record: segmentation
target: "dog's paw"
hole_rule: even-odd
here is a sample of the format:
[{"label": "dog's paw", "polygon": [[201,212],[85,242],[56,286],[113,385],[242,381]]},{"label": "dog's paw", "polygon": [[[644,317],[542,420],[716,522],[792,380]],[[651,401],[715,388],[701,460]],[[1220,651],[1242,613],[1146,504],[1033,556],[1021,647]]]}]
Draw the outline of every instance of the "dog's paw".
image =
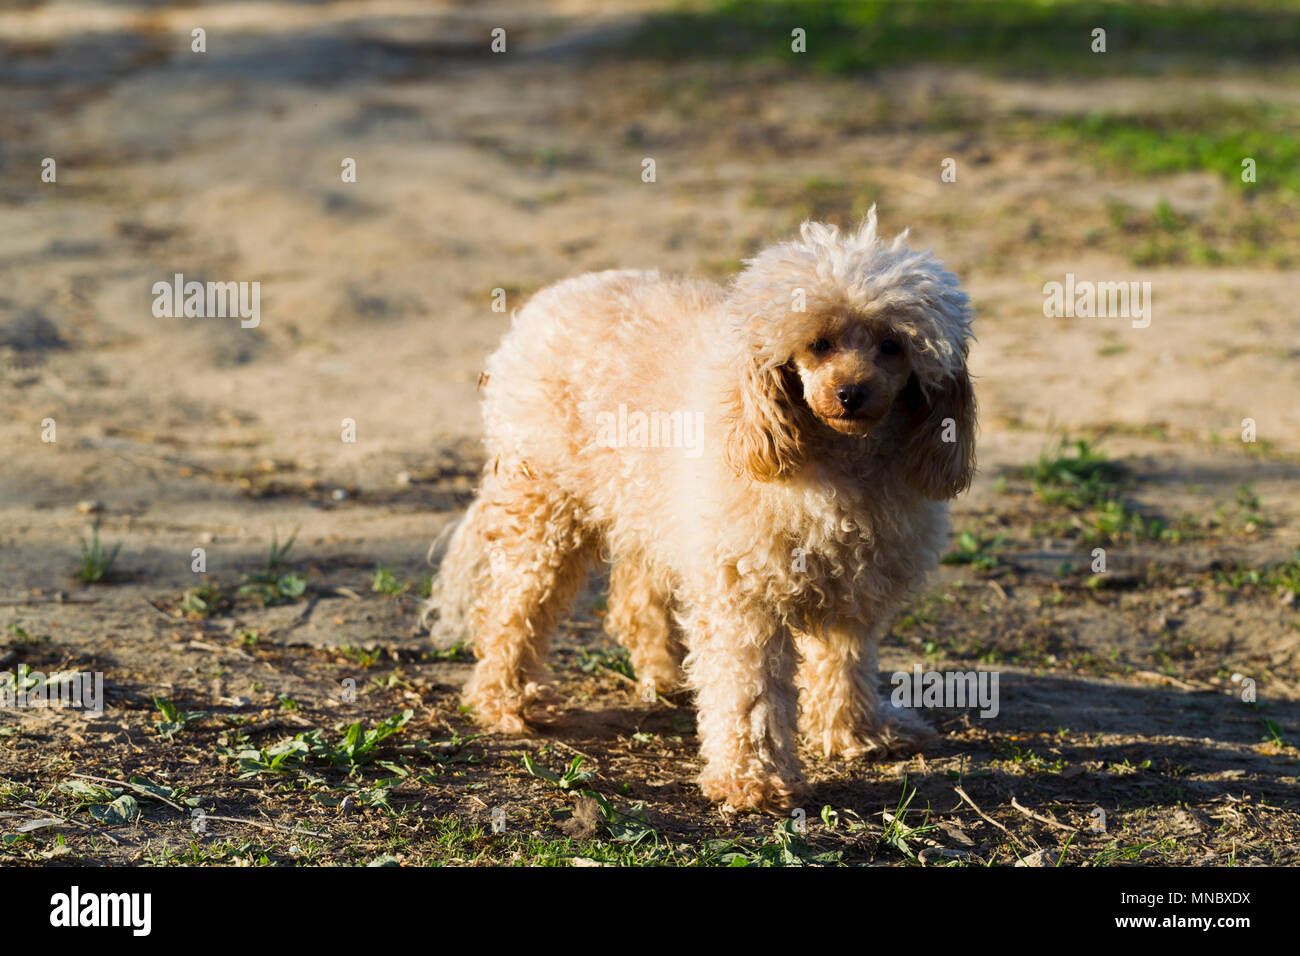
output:
[{"label": "dog's paw", "polygon": [[807,786],[801,778],[788,778],[773,774],[756,777],[742,777],[730,774],[706,774],[699,779],[701,790],[708,799],[731,811],[752,810],[783,814],[800,803],[807,795]]},{"label": "dog's paw", "polygon": [[511,735],[518,735],[530,733],[532,729],[523,716],[522,707],[500,706],[490,702],[466,702],[473,711],[475,722],[486,731]]},{"label": "dog's paw", "polygon": [[840,757],[848,759],[861,758],[876,760],[912,754],[922,749],[937,737],[936,733],[913,714],[891,710],[888,716],[882,715],[871,723],[852,727],[831,727],[818,732],[812,731],[805,734],[809,747],[827,758]]},{"label": "dog's paw", "polygon": [[472,710],[475,721],[486,730],[498,733],[517,735],[530,733],[533,729],[525,716],[525,708],[528,698],[523,694],[492,694],[477,692],[466,696],[463,701]]},{"label": "dog's paw", "polygon": [[900,755],[914,753],[937,740],[939,735],[913,711],[899,708],[887,707],[886,712],[882,717],[884,728],[881,741],[890,755]]},{"label": "dog's paw", "polygon": [[550,711],[558,709],[564,702],[564,697],[551,684],[537,681],[532,681],[525,685],[523,693],[524,700],[527,705],[540,707]]},{"label": "dog's paw", "polygon": [[545,714],[553,714],[563,706],[564,698],[550,684],[540,681],[530,681],[521,687],[514,685],[504,687],[498,684],[487,685],[472,681],[463,698],[465,704],[472,710],[476,722],[489,731],[510,734],[524,734],[533,732],[533,721],[529,716],[545,721]]}]

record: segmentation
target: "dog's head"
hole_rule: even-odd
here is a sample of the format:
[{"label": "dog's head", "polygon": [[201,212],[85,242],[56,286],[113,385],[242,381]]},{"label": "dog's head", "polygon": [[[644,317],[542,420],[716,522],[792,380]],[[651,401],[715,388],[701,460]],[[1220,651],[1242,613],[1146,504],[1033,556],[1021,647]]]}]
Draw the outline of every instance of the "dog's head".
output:
[{"label": "dog's head", "polygon": [[908,483],[934,500],[951,497],[968,487],[974,468],[975,402],[966,365],[971,317],[969,302],[955,276],[930,254],[905,247],[906,232],[887,244],[877,239],[875,206],[857,233],[841,236],[836,226],[805,222],[800,240],[779,244],[749,260],[728,294],[728,312],[741,334],[740,380],[727,451],[734,468],[756,480],[770,480],[792,472],[808,448],[828,440],[872,443],[872,449],[897,461]]}]

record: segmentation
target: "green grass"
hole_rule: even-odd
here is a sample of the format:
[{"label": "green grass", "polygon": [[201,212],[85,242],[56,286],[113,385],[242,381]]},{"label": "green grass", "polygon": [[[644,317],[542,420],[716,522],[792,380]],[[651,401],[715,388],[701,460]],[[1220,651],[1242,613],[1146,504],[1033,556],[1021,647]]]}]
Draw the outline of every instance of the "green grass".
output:
[{"label": "green grass", "polygon": [[[1232,102],[1210,99],[1198,101],[1195,106],[1135,114],[1093,113],[1060,117],[1046,121],[1037,115],[1025,116],[1006,124],[1005,135],[1017,139],[1046,138],[1060,143],[1116,175],[1148,179],[1190,173],[1212,173],[1230,193],[1208,214],[1179,212],[1164,198],[1145,211],[1117,200],[1107,206],[1109,229],[1092,229],[1085,241],[1125,255],[1137,266],[1185,265],[1206,266],[1265,264],[1283,268],[1292,264],[1300,251],[1300,232],[1294,225],[1300,217],[1300,109],[1282,104]],[[1243,181],[1242,160],[1248,158],[1255,161],[1254,182]]]},{"label": "green grass", "polygon": [[[678,61],[726,59],[778,63],[800,73],[856,76],[884,67],[936,63],[1034,75],[1168,74],[1171,68],[1199,76],[1224,71],[1230,60],[1252,68],[1289,65],[1300,40],[1300,9],[1296,4],[1262,0],[1102,3],[1073,0],[917,0],[695,0],[649,18],[624,52]],[[1113,174],[1137,181],[1188,173],[1212,173],[1230,193],[1210,211],[1179,209],[1162,197],[1141,209],[1115,201],[1109,229],[1086,216],[1076,225],[1048,222],[1031,231],[1030,240],[1042,246],[1083,246],[1122,255],[1137,267],[1266,265],[1287,269],[1300,257],[1300,107],[1279,101],[1235,100],[1214,96],[1131,112],[1094,112],[1061,116],[1034,110],[1000,116],[981,101],[939,84],[922,104],[906,100],[881,84],[866,84],[846,128],[961,131],[1028,144],[1050,141]],[[755,182],[746,197],[751,206],[785,210],[793,224],[808,218],[845,224],[856,222],[887,185],[859,176],[809,176]],[[1098,25],[1108,29],[1108,53],[1090,51],[1091,30]],[[791,52],[791,30],[806,30],[807,53]],[[1255,161],[1255,182],[1242,181],[1242,159]]]},{"label": "green grass", "polygon": [[1269,529],[1273,524],[1264,513],[1262,500],[1254,490],[1253,484],[1247,483],[1236,488],[1234,504],[1230,506],[1224,504],[1216,507],[1212,515],[1212,524],[1217,527],[1222,527],[1239,533],[1252,534]]},{"label": "green grass", "polygon": [[208,583],[203,583],[193,588],[187,589],[182,596],[179,606],[184,612],[204,618],[210,617],[225,609],[229,608],[230,604],[229,598],[215,585]]},{"label": "green grass", "polygon": [[7,629],[12,636],[10,644],[27,645],[31,646],[49,643],[51,637],[47,634],[33,635],[16,623],[12,622],[7,625]]},{"label": "green grass", "polygon": [[[266,560],[262,570],[243,574],[237,587],[225,587],[206,581],[184,591],[176,604],[179,609],[189,615],[206,618],[231,611],[238,598],[250,598],[265,607],[292,603],[304,597],[309,589],[305,577],[292,572],[283,573],[288,557],[296,541],[297,528],[283,544],[279,541],[277,531],[273,528]],[[399,588],[398,593],[406,588]]]},{"label": "green grass", "polygon": [[843,861],[843,851],[819,851],[809,845],[794,820],[781,820],[774,827],[768,843],[756,845],[751,841],[717,840],[705,844],[706,853],[714,858],[701,861],[733,867],[753,866],[774,867],[841,865]]},{"label": "green grass", "polygon": [[638,848],[602,839],[548,839],[535,833],[521,834],[508,822],[504,833],[493,833],[489,827],[450,815],[437,821],[434,858],[428,861],[432,866],[447,863],[471,863],[483,865],[550,866],[572,866],[578,859],[623,866],[682,864],[681,851],[667,848]]},{"label": "green grass", "polygon": [[299,529],[295,529],[283,546],[279,544],[277,531],[273,527],[270,547],[265,570],[269,573],[275,572],[286,560],[295,543]]},{"label": "green grass", "polygon": [[[1202,267],[1263,264],[1280,268],[1290,267],[1300,255],[1300,120],[1300,109],[1284,104],[1257,102],[1246,103],[1209,98],[1188,106],[1138,113],[1100,113],[1047,117],[1039,113],[1021,113],[998,125],[999,135],[1018,142],[1050,140],[1117,177],[1148,181],[1188,173],[1211,174],[1226,188],[1210,210],[1179,210],[1163,197],[1144,209],[1114,198],[1106,203],[1106,226],[1090,225],[1072,238],[1088,247],[1123,255],[1139,267],[1181,265]],[[1255,160],[1255,182],[1242,181],[1244,158]]]},{"label": "green grass", "polygon": [[635,676],[628,653],[624,648],[607,649],[603,648],[578,648],[578,668],[585,673],[592,673],[600,669],[605,669],[635,680]]},{"label": "green grass", "polygon": [[570,765],[562,774],[552,771],[537,763],[529,754],[525,753],[522,757],[523,766],[531,776],[544,780],[562,790],[574,789],[595,777],[594,771],[580,769],[585,758],[578,756],[574,757]]},{"label": "green grass", "polygon": [[273,527],[268,556],[264,571],[244,575],[238,591],[239,595],[258,598],[267,606],[291,603],[304,595],[307,588],[306,581],[297,574],[279,574],[280,568],[286,563],[287,557],[296,540],[298,529],[294,531],[283,545],[279,544],[277,532]]},{"label": "green grass", "polygon": [[468,663],[474,662],[476,658],[471,647],[462,642],[458,642],[446,648],[433,648],[425,652],[424,660]]},{"label": "green grass", "polygon": [[[1001,0],[994,2],[947,0],[716,0],[683,4],[677,10],[653,16],[627,46],[627,51],[670,59],[730,57],[779,61],[832,74],[855,73],[891,65],[914,65],[928,62],[973,65],[996,71],[1040,74],[1149,72],[1171,63],[1188,68],[1229,59],[1252,63],[1286,61],[1300,45],[1300,16],[1286,5],[1266,0],[1183,0],[1178,4],[1150,2],[1082,2],[1078,0]],[[1107,53],[1091,52],[1092,29],[1107,29]],[[792,53],[792,29],[806,30],[806,53]]]},{"label": "green grass", "polygon": [[459,816],[449,815],[434,821],[435,839],[431,854],[421,861],[429,865],[459,864],[531,866],[575,866],[581,861],[610,866],[706,866],[783,865],[780,847],[782,838],[774,834],[769,842],[715,840],[696,846],[644,839],[636,843],[611,837],[608,830],[592,838],[548,838],[518,820],[508,819],[504,833],[493,833],[489,825],[470,822]]},{"label": "green grass", "polygon": [[110,549],[106,550],[101,543],[99,536],[99,525],[97,521],[92,527],[89,541],[83,538],[81,544],[81,564],[76,577],[84,584],[101,583],[106,581],[121,549],[121,543],[116,544]]},{"label": "green grass", "polygon": [[1119,495],[1124,474],[1123,467],[1112,461],[1092,442],[1086,439],[1070,440],[1064,437],[1054,449],[1043,452],[1027,472],[1034,491],[1043,502],[1077,510],[1099,506]]},{"label": "green grass", "polygon": [[878,845],[886,845],[892,847],[909,860],[917,861],[917,853],[908,842],[926,833],[937,829],[937,825],[930,821],[931,815],[928,807],[920,813],[920,821],[914,826],[908,823],[908,816],[915,812],[910,805],[918,792],[914,786],[910,787],[905,775],[899,798],[893,809],[882,814],[882,818],[885,822],[885,829],[878,841]]},{"label": "green grass", "polygon": [[[1283,190],[1300,195],[1300,110],[1288,105],[1209,100],[1184,109],[1128,115],[1093,113],[1059,118],[1045,128],[1048,135],[1082,147],[1110,166],[1141,177],[1187,172],[1209,171],[1218,175],[1223,182],[1244,193]],[[1157,225],[1173,232],[1179,225],[1167,206],[1157,210]],[[1242,159],[1249,157],[1256,161],[1255,184],[1242,181]]]},{"label": "green grass", "polygon": [[381,566],[376,569],[371,578],[371,590],[376,593],[384,594],[389,597],[397,597],[406,591],[411,585],[402,583],[391,568]]},{"label": "green grass", "polygon": [[1215,572],[1215,580],[1233,589],[1239,589],[1245,587],[1259,587],[1275,590],[1288,590],[1300,595],[1300,549],[1296,549],[1291,558],[1287,561],[1261,568],[1255,569],[1238,565],[1229,570]]},{"label": "green grass", "polygon": [[337,650],[340,655],[364,670],[368,670],[377,664],[382,658],[383,652],[376,648],[368,648],[352,645],[344,645]]},{"label": "green grass", "polygon": [[1149,865],[1159,864],[1161,856],[1176,848],[1176,843],[1170,839],[1150,840],[1124,846],[1117,841],[1100,851],[1087,865],[1107,867],[1122,863],[1144,861]]},{"label": "green grass", "polygon": [[1268,718],[1260,718],[1260,721],[1266,732],[1264,742],[1270,743],[1279,747],[1284,747],[1288,745],[1284,735],[1284,728],[1278,723]]},{"label": "green grass", "polygon": [[[607,839],[548,838],[535,832],[520,832],[518,820],[503,833],[494,833],[489,825],[468,821],[460,815],[449,815],[407,824],[421,826],[420,843],[407,836],[395,838],[387,851],[371,858],[369,853],[346,861],[352,865],[385,866],[435,866],[458,865],[556,867],[596,864],[610,866],[691,866],[718,863],[717,855],[669,844],[632,846]],[[308,838],[296,838],[293,851],[258,839],[194,841],[180,849],[149,847],[144,858],[154,866],[193,866],[232,865],[253,866],[292,865],[311,866],[340,859],[336,850]]]},{"label": "green grass", "polygon": [[208,716],[207,712],[188,712],[180,711],[169,699],[153,696],[154,703],[164,720],[154,725],[163,739],[171,739],[189,724],[203,719]]},{"label": "green grass", "polygon": [[1062,438],[1054,448],[1041,454],[1035,463],[1022,471],[1022,476],[1029,479],[1034,494],[1044,503],[1070,511],[1070,518],[1055,530],[1064,533],[1076,528],[1086,543],[1103,543],[1127,540],[1155,540],[1180,541],[1193,531],[1186,521],[1172,528],[1162,520],[1146,517],[1126,500],[1123,493],[1129,482],[1127,468],[1107,456],[1093,440]]},{"label": "green grass", "polygon": [[967,564],[977,569],[988,571],[994,569],[998,563],[997,554],[1001,549],[1007,537],[1005,531],[992,537],[967,531],[960,535],[955,549],[942,558],[943,564]]},{"label": "green grass", "polygon": [[[244,780],[269,774],[294,774],[310,766],[347,770],[352,775],[360,768],[378,760],[380,745],[390,737],[400,732],[414,715],[410,709],[378,723],[374,728],[366,729],[360,721],[342,728],[338,741],[331,741],[321,729],[314,729],[265,747],[253,748],[238,742],[220,753],[235,761]],[[405,769],[388,761],[380,764],[389,770]]]},{"label": "green grass", "polygon": [[[182,850],[175,850],[165,846],[146,845],[143,858],[151,866],[271,866],[275,864],[274,849],[256,840],[247,839],[236,841],[212,841],[201,843],[193,841]],[[299,862],[309,866],[313,861],[309,855]]]},{"label": "green grass", "polygon": [[1003,754],[1003,762],[1008,765],[1015,766],[1028,771],[1047,773],[1061,773],[1065,768],[1065,762],[1063,758],[1048,760],[1027,747],[1022,747],[1013,742],[999,740],[994,743]]}]

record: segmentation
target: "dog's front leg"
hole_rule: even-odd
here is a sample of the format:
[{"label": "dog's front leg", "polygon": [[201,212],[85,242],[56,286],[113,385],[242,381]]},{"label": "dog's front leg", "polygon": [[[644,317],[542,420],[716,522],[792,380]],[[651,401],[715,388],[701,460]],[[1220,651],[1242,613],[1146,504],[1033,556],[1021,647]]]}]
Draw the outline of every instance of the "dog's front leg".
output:
[{"label": "dog's front leg", "polygon": [[793,640],[788,630],[758,616],[750,618],[732,610],[693,613],[689,622],[689,652],[685,662],[686,674],[697,695],[698,724],[704,768],[698,781],[706,797],[734,808],[790,809],[804,793],[796,749],[797,698],[794,682],[795,656]]},{"label": "dog's front leg", "polygon": [[862,755],[881,757],[915,750],[934,735],[913,713],[882,706],[877,690],[877,655],[875,638],[864,639],[850,628],[828,628],[820,636],[799,633],[795,638],[800,660],[797,676],[800,709],[799,728],[809,748],[828,757],[835,756],[854,757]]}]

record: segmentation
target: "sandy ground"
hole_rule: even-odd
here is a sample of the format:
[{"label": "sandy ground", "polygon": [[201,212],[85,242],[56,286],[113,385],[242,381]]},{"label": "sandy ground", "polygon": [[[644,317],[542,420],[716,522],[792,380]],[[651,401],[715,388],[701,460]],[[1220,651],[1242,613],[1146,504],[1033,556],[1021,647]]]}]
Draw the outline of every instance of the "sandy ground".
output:
[{"label": "sandy ground", "polygon": [[[1155,77],[1078,84],[996,79],[962,71],[902,70],[854,80],[799,78],[769,67],[675,66],[601,55],[632,23],[624,6],[392,3],[230,3],[199,13],[100,3],[93,18],[71,4],[38,3],[0,12],[0,208],[0,403],[0,626],[0,661],[105,670],[111,707],[89,732],[67,714],[0,715],[24,733],[0,739],[0,768],[20,791],[47,793],[68,769],[124,768],[148,750],[153,694],[184,700],[188,709],[258,715],[289,694],[316,720],[342,719],[332,694],[355,660],[329,649],[377,646],[412,683],[373,692],[372,713],[392,712],[404,693],[430,726],[468,728],[454,701],[468,663],[431,661],[415,617],[417,587],[395,600],[368,590],[377,565],[418,583],[428,543],[467,500],[478,465],[475,379],[510,317],[491,308],[496,288],[513,310],[541,285],[589,269],[639,266],[725,278],[746,254],[789,233],[800,214],[781,198],[787,186],[821,175],[849,183],[852,213],[878,201],[884,230],[908,228],[966,280],[978,308],[975,370],[982,413],[979,482],[955,507],[956,525],[1012,528],[1014,552],[995,588],[966,566],[944,568],[923,633],[964,662],[999,647],[1006,688],[1000,729],[976,728],[954,715],[933,763],[820,770],[828,794],[865,815],[907,770],[936,811],[959,805],[943,768],[1011,740],[1050,741],[1062,726],[1090,736],[1052,746],[1084,776],[1055,777],[1038,796],[1070,804],[1074,826],[1116,786],[1111,765],[1155,759],[1145,794],[1179,776],[1198,807],[1185,825],[1208,835],[1175,862],[1222,861],[1228,849],[1208,807],[1264,801],[1296,821],[1294,745],[1261,746],[1257,717],[1234,706],[1231,672],[1250,673],[1294,742],[1300,693],[1296,610],[1271,594],[1223,593],[1206,576],[1238,560],[1255,567],[1285,559],[1300,542],[1300,375],[1296,273],[1274,269],[1143,268],[1076,244],[1067,225],[1104,221],[1106,201],[1167,199],[1179,211],[1214,210],[1224,187],[1208,174],[1148,182],[1090,165],[1056,144],[1000,141],[984,130],[945,132],[860,109],[883,98],[906,114],[953,90],[982,113],[1147,104],[1196,92]],[[1251,483],[1269,520],[1267,531],[1113,548],[1112,565],[1147,582],[1097,601],[1061,579],[1059,561],[1088,549],[1030,526],[1031,496],[1000,485],[1065,430],[1082,435],[1110,428],[1105,447],[1134,471],[1134,500],[1170,516],[1206,516]],[[579,648],[603,646],[597,581],[559,640],[574,708],[550,736],[618,768],[613,745],[642,724],[672,731],[688,703],[661,712],[636,702],[617,679],[571,667]],[[195,583],[191,549],[206,548],[209,579],[230,587],[263,562],[273,532],[299,534],[289,561],[310,583],[309,601],[186,619],[176,604]],[[151,285],[178,272],[193,280],[261,282],[261,325],[244,330],[235,319],[154,318]],[[1044,318],[1042,284],[1065,276],[1153,283],[1153,320]],[[653,770],[662,820],[715,819],[690,785],[694,738],[688,729]],[[123,545],[110,584],[87,587],[74,581],[80,540],[97,517],[104,540]],[[410,798],[439,812],[482,814],[467,794],[417,789]],[[884,666],[910,668],[923,640],[897,629]],[[508,53],[490,55],[484,37],[498,23],[510,26]],[[1260,862],[1291,860],[1255,823]],[[514,761],[491,779],[528,803]],[[1246,417],[1255,419],[1267,454],[1238,440]],[[939,182],[939,161],[959,156],[958,182]],[[206,26],[208,53],[189,52],[189,29]],[[1244,77],[1228,93],[1253,96],[1270,84]],[[1000,808],[1027,783],[983,794]],[[57,183],[39,181],[45,156],[57,160]],[[658,182],[641,182],[642,158],[656,159]],[[356,159],[357,182],[340,180],[343,158]],[[356,421],[356,442],[341,441],[344,419]],[[43,420],[55,421],[57,441],[42,442]]]}]

